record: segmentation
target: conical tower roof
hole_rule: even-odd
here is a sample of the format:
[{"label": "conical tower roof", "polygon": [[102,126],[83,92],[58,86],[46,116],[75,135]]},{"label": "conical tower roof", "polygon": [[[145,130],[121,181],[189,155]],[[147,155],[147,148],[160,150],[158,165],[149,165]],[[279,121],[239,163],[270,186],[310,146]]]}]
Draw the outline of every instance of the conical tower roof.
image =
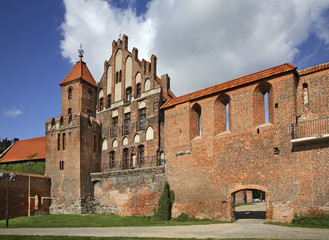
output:
[{"label": "conical tower roof", "polygon": [[68,82],[79,79],[81,79],[96,87],[97,87],[97,84],[89,70],[86,64],[86,63],[81,60],[74,65],[74,66],[69,73],[65,78],[60,84],[61,85]]}]

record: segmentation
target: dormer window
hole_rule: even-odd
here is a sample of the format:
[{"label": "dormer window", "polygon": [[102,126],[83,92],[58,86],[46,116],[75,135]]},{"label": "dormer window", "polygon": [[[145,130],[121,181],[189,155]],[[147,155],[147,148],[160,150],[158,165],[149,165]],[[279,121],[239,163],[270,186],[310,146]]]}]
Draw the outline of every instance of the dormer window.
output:
[{"label": "dormer window", "polygon": [[68,90],[68,99],[71,99],[72,97],[72,90],[71,86]]}]

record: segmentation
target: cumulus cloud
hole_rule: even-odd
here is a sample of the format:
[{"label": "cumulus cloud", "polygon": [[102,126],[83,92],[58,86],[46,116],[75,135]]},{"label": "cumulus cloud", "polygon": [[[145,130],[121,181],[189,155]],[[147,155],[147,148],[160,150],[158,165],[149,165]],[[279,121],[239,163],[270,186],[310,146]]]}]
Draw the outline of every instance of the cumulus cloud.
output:
[{"label": "cumulus cloud", "polygon": [[11,108],[13,109],[5,110],[4,108],[3,112],[4,116],[9,117],[16,117],[22,114],[23,114],[23,112],[15,107]]},{"label": "cumulus cloud", "polygon": [[138,17],[131,3],[126,9],[115,8],[110,2],[103,0],[64,0],[66,11],[65,20],[62,25],[63,40],[61,43],[62,55],[74,62],[78,59],[77,49],[81,41],[85,50],[85,60],[96,80],[99,81],[103,71],[103,62],[110,57],[112,40],[117,40],[120,32],[129,36],[129,50],[136,46],[139,50],[139,57],[148,60],[153,52],[158,58],[158,76],[168,72],[171,78],[171,87],[177,96],[197,90],[286,62],[292,62],[299,52],[298,48],[308,37],[312,30],[318,38],[329,45],[328,21],[325,17],[329,7],[329,1],[271,0],[210,0],[206,1],[192,0],[187,1],[171,0],[154,0],[150,2],[144,15]]}]

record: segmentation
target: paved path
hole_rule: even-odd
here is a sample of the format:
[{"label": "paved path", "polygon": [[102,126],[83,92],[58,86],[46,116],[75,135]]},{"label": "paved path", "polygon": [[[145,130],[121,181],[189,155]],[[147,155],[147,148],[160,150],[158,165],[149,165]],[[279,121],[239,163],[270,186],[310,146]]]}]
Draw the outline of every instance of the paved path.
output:
[{"label": "paved path", "polygon": [[318,229],[296,228],[284,227],[272,225],[253,223],[254,219],[250,220],[241,220],[242,222],[238,222],[231,224],[219,224],[187,226],[146,227],[96,228],[34,228],[26,229],[22,228],[14,229],[0,229],[0,235],[53,235],[57,236],[61,235],[70,236],[83,236],[106,237],[155,237],[178,238],[259,238],[268,238],[287,239],[291,238],[296,239],[329,239],[329,229]]}]

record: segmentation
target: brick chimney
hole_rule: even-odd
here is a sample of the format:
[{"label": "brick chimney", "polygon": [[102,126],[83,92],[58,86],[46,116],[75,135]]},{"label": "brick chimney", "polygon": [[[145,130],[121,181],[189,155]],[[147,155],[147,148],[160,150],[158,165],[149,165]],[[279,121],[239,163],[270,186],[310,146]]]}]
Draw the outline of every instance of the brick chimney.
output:
[{"label": "brick chimney", "polygon": [[164,91],[165,91],[169,96],[168,91],[170,88],[170,77],[167,75],[169,74],[165,74],[161,76],[161,85]]}]

